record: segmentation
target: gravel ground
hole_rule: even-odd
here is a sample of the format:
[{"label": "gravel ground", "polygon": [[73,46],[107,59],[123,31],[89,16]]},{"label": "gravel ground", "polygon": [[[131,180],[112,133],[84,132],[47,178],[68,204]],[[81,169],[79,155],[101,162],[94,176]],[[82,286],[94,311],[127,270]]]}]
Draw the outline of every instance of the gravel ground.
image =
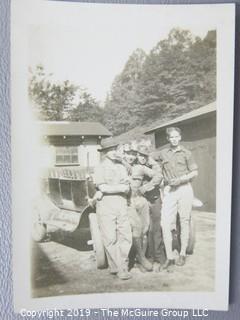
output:
[{"label": "gravel ground", "polygon": [[67,237],[55,235],[55,241],[48,241],[41,243],[33,243],[32,248],[32,297],[41,297],[88,293],[113,292],[168,291],[214,291],[215,251],[215,214],[204,212],[192,212],[196,227],[196,242],[194,254],[187,257],[186,265],[182,267],[175,266],[172,272],[150,272],[142,273],[137,266],[131,270],[132,275],[132,279],[125,281],[121,281],[115,276],[109,274],[107,269],[101,270],[97,270],[93,251],[80,251],[76,246],[70,245]]}]

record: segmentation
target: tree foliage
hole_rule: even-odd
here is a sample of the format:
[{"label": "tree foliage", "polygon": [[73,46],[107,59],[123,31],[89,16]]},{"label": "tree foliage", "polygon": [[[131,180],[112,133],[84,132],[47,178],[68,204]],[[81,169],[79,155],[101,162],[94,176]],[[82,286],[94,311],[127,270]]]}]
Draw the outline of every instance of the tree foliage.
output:
[{"label": "tree foliage", "polygon": [[71,83],[67,80],[61,83],[57,83],[51,78],[51,74],[46,74],[42,65],[38,65],[34,70],[30,70],[29,91],[29,96],[35,112],[36,116],[39,120],[56,121],[66,120],[75,121],[102,121],[102,110],[94,98],[84,89]]},{"label": "tree foliage", "polygon": [[38,119],[43,120],[52,120],[59,121],[64,119],[66,114],[70,111],[73,106],[77,86],[73,85],[67,80],[62,83],[55,83],[51,78],[52,74],[46,74],[42,65],[38,65],[35,70],[30,70],[29,91],[29,96],[34,107],[34,111],[36,114]]},{"label": "tree foliage", "polygon": [[[193,37],[190,31],[177,29],[173,29],[169,34],[167,39],[161,40],[151,51],[148,55],[142,53],[139,60],[139,49],[130,57],[121,74],[117,76],[112,86],[111,91],[104,110],[105,125],[115,134],[119,134],[140,125],[151,124],[154,120],[161,119],[169,119],[204,105],[214,100],[216,96],[216,31],[209,31],[203,40],[197,37]],[[137,77],[127,75],[134,75],[133,70],[137,70]],[[117,117],[117,121],[113,120]]]},{"label": "tree foliage", "polygon": [[58,84],[52,80],[51,75],[46,74],[43,67],[39,66],[30,74],[29,89],[29,95],[33,103],[34,109],[39,119],[44,120],[98,121],[103,123],[112,132],[116,135],[120,134],[140,126],[150,126],[153,121],[160,119],[167,120],[207,104],[216,99],[216,31],[214,30],[208,32],[205,38],[194,37],[189,30],[172,29],[167,38],[159,41],[147,55],[142,49],[135,50],[129,58],[120,74],[115,77],[105,102],[104,108],[100,108],[99,104],[90,93],[67,81]]},{"label": "tree foliage", "polygon": [[104,110],[104,124],[108,127],[111,132],[118,133],[128,130],[136,126],[138,107],[137,87],[142,76],[142,71],[146,56],[145,52],[141,49],[137,49],[129,58],[123,69],[122,73],[116,77],[112,85],[111,91],[109,95],[106,100]]},{"label": "tree foliage", "polygon": [[96,101],[89,93],[84,90],[79,94],[77,105],[69,112],[68,120],[73,121],[85,121],[96,122],[94,121],[102,122],[103,112]]}]

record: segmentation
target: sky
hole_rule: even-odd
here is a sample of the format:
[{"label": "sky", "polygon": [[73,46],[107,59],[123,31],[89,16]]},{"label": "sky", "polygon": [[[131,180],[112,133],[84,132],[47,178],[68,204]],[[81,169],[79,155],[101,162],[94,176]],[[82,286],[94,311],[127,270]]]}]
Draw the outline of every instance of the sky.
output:
[{"label": "sky", "polygon": [[29,66],[33,67],[39,64],[43,65],[47,73],[52,73],[54,80],[60,81],[69,80],[75,84],[86,88],[102,105],[116,75],[121,72],[128,58],[135,49],[142,48],[147,53],[161,40],[166,38],[171,29],[176,27],[189,30],[196,36],[204,37],[208,30],[215,29],[214,16],[214,11],[211,6],[207,7],[194,5],[188,7],[180,6],[136,5],[118,5],[66,3],[52,1],[48,4],[29,29]]}]

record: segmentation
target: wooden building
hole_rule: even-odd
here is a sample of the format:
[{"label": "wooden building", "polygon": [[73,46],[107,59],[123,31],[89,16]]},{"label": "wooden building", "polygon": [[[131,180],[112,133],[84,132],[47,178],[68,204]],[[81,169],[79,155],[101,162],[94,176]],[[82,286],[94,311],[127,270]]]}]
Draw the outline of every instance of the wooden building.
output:
[{"label": "wooden building", "polygon": [[198,198],[204,203],[203,210],[208,211],[215,211],[216,207],[216,101],[203,107],[199,108],[165,123],[163,123],[146,132],[145,134],[154,134],[155,140],[155,145],[158,151],[167,146],[166,133],[166,128],[172,126],[179,127],[182,131],[182,144],[192,151],[199,168],[199,176],[193,181],[193,185],[195,196]]},{"label": "wooden building", "polygon": [[42,157],[46,159],[46,165],[49,167],[81,167],[83,168],[96,166],[100,160],[100,156],[98,151],[102,138],[110,137],[112,135],[110,131],[101,124],[97,122],[76,122],[54,121],[47,121],[45,122],[40,122],[40,126],[41,136],[43,140],[43,152],[45,156]]}]

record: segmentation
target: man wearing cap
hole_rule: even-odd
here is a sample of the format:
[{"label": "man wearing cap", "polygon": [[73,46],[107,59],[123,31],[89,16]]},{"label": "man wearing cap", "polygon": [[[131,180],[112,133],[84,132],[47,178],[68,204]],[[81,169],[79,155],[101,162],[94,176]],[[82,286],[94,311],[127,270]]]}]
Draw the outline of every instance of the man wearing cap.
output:
[{"label": "man wearing cap", "polygon": [[[159,157],[163,172],[165,185],[162,208],[161,226],[162,226],[163,235],[167,258],[164,268],[167,268],[174,264],[174,263],[179,266],[184,266],[186,259],[186,253],[189,237],[189,225],[193,199],[193,192],[191,184],[192,179],[198,175],[198,168],[193,158],[192,153],[180,144],[181,138],[181,130],[176,127],[169,127],[166,131],[167,136],[170,146],[161,151]],[[181,249],[179,258],[178,258],[175,263],[172,248],[172,232],[176,227],[176,218],[177,214],[179,212],[181,232],[180,239],[181,237]]]},{"label": "man wearing cap", "polygon": [[132,237],[131,228],[128,216],[127,207],[127,195],[130,189],[128,175],[125,166],[118,161],[117,152],[117,147],[118,145],[108,141],[102,145],[102,149],[99,150],[105,157],[99,166],[95,169],[94,176],[96,186],[102,195],[97,202],[96,209],[99,225],[106,253],[111,274],[116,274],[120,279],[125,280],[130,279],[131,275],[128,271],[128,257],[132,242]]},{"label": "man wearing cap", "polygon": [[130,181],[131,193],[129,201],[128,211],[132,230],[133,242],[130,258],[131,258],[130,263],[134,264],[135,256],[137,254],[137,259],[140,264],[144,270],[148,271],[152,271],[153,268],[151,263],[146,259],[145,255],[145,251],[143,247],[143,241],[147,234],[149,227],[150,220],[149,215],[149,204],[140,191],[142,184],[144,176],[153,176],[153,171],[146,167],[136,163],[137,155],[137,150],[134,149],[125,145],[124,152],[124,163],[128,170]]},{"label": "man wearing cap", "polygon": [[[161,208],[162,202],[160,194],[160,187],[163,180],[162,170],[159,164],[153,158],[150,154],[148,147],[144,145],[140,145],[138,148],[138,154],[137,159],[138,163],[148,168],[148,171],[149,175],[144,175],[143,180],[143,184],[140,190],[149,203],[150,213],[150,224],[148,238],[148,256],[154,263],[154,270],[159,272],[161,264],[166,260],[162,233],[160,224],[161,216]],[[149,171],[150,167],[151,171]]]}]

